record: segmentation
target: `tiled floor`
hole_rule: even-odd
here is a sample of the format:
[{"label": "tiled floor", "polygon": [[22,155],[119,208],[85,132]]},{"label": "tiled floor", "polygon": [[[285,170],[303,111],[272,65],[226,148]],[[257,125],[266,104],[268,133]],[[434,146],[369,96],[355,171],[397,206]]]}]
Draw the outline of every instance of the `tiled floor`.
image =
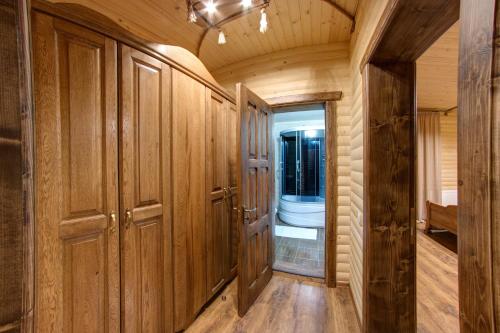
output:
[{"label": "tiled floor", "polygon": [[[317,240],[292,238],[276,236],[275,239],[275,257],[274,269],[291,273],[315,277],[324,277],[324,247],[324,229],[317,228]],[[276,224],[281,225],[287,225],[276,218]]]}]

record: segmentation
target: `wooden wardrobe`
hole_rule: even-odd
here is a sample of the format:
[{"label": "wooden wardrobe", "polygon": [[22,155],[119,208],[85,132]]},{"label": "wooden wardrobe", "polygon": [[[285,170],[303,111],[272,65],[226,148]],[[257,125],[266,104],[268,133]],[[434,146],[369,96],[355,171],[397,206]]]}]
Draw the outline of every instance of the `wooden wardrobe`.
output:
[{"label": "wooden wardrobe", "polygon": [[44,13],[34,9],[32,15],[33,64],[35,109],[35,187],[36,217],[35,330],[41,332],[171,332],[187,328],[198,312],[236,273],[237,241],[236,137],[238,119],[232,96],[165,56],[152,51],[131,39],[124,42],[110,33],[105,34],[61,18],[61,10],[53,17],[47,8],[41,2]]}]

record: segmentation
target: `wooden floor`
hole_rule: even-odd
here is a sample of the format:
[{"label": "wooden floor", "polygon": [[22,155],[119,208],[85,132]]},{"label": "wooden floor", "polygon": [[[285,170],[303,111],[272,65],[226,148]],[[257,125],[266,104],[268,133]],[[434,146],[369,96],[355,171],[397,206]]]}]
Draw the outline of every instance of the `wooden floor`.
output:
[{"label": "wooden floor", "polygon": [[422,226],[418,226],[417,237],[417,331],[422,333],[459,332],[458,287],[458,263],[457,254],[448,249],[436,241],[423,233]]},{"label": "wooden floor", "polygon": [[237,283],[235,279],[224,291],[200,316],[188,329],[187,333],[201,332],[220,333],[230,333],[234,332],[249,333],[264,333],[268,332],[279,333],[304,333],[337,332],[341,333],[346,332],[353,333],[360,332],[353,304],[347,287],[340,287],[333,289],[328,289],[318,282],[301,281],[275,274],[269,284],[244,318],[239,318],[237,312]]},{"label": "wooden floor", "polygon": [[[270,283],[244,318],[239,318],[237,312],[237,283],[235,279],[199,317],[186,332],[229,333],[237,332],[246,333],[315,332],[326,332],[330,333],[341,332],[355,333],[360,331],[353,304],[347,287],[339,287],[335,289],[327,289],[319,282],[303,281],[275,274]],[[417,233],[417,324],[419,333],[459,332],[457,255],[423,233],[420,226]]]}]

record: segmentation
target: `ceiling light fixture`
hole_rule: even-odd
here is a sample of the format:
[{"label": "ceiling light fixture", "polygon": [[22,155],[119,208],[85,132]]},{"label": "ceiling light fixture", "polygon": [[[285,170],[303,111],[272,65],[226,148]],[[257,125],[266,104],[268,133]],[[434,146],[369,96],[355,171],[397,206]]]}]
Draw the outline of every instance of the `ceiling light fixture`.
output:
[{"label": "ceiling light fixture", "polygon": [[188,10],[188,21],[192,23],[195,23],[197,20],[197,16],[194,9],[192,2],[193,1],[189,1]]},{"label": "ceiling light fixture", "polygon": [[224,32],[221,30],[219,30],[218,40],[218,44],[223,45],[221,44],[226,44],[226,40]]},{"label": "ceiling light fixture", "polygon": [[249,8],[252,4],[252,0],[242,0],[242,2],[241,3],[244,8]]},{"label": "ceiling light fixture", "polygon": [[205,7],[208,13],[211,14],[215,13],[216,11],[216,6],[213,0],[209,0],[209,1],[205,3]]},{"label": "ceiling light fixture", "polygon": [[260,28],[261,29],[259,29],[261,33],[265,33],[266,32],[268,28],[267,15],[265,9],[266,8],[262,8],[261,11]]}]

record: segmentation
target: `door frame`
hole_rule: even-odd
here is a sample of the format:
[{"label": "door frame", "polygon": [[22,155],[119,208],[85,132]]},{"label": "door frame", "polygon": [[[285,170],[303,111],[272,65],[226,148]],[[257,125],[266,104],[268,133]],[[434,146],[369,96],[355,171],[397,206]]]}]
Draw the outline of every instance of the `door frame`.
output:
[{"label": "door frame", "polygon": [[460,325],[463,332],[494,331],[498,321],[498,284],[493,277],[499,269],[498,251],[499,241],[494,233],[499,215],[495,205],[498,200],[498,172],[499,158],[495,151],[495,139],[499,134],[497,110],[493,109],[492,67],[494,56],[495,0],[476,1],[468,0],[422,0],[418,1],[389,0],[360,65],[363,79],[364,172],[363,301],[363,331],[416,331],[416,317],[415,153],[416,103],[415,61],[461,16],[463,28],[460,32],[458,150],[458,182],[459,188],[458,225]]},{"label": "door frame", "polygon": [[[325,171],[326,184],[325,207],[326,212],[325,223],[325,282],[328,288],[336,287],[337,283],[336,273],[337,253],[337,239],[338,176],[337,159],[338,161],[337,142],[337,122],[336,101],[342,100],[342,91],[334,91],[332,92],[325,92],[282,96],[266,99],[266,102],[271,106],[273,113],[277,113],[275,110],[279,108],[313,104],[323,104],[325,111],[325,139],[327,147],[326,152],[326,159],[327,161]],[[273,261],[275,257],[275,247],[273,242]],[[331,135],[332,131],[336,135]],[[328,148],[333,146],[333,150]],[[291,109],[290,112],[295,112]]]}]

